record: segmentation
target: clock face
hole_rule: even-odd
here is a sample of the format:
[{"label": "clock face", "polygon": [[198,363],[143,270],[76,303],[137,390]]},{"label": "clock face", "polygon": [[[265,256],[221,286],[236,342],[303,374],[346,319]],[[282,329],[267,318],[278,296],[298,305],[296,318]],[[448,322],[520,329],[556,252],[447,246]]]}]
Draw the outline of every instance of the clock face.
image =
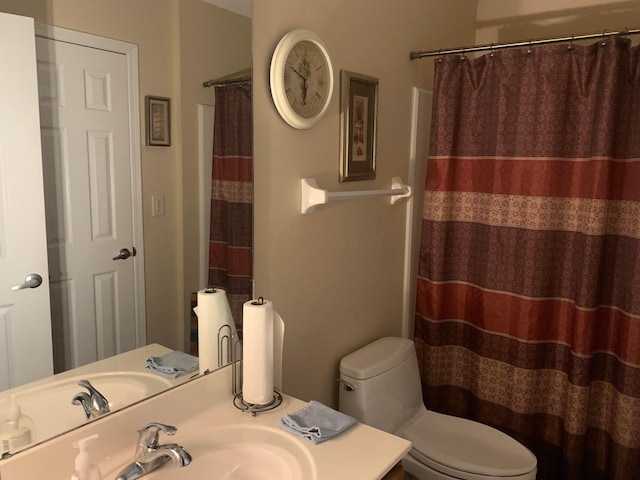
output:
[{"label": "clock face", "polygon": [[333,89],[333,74],[331,62],[326,49],[317,35],[307,30],[299,29],[291,31],[282,38],[276,47],[273,56],[270,69],[270,83],[272,96],[277,111],[288,124],[296,128],[303,129],[310,128],[322,118],[330,102]]},{"label": "clock face", "polygon": [[307,119],[317,116],[324,108],[329,96],[329,68],[323,52],[315,43],[304,40],[295,44],[288,54],[283,75],[284,84],[287,100],[293,111],[301,117]]}]

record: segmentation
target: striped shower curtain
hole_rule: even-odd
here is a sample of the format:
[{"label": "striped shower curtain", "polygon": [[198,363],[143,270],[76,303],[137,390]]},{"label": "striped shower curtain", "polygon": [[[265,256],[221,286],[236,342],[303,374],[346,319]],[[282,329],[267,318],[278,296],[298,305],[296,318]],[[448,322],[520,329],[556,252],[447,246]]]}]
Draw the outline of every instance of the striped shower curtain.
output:
[{"label": "striped shower curtain", "polygon": [[242,304],[252,298],[252,259],[253,219],[252,96],[251,85],[249,82],[215,87],[214,142],[213,151],[210,238],[209,249],[209,272],[208,285],[226,290],[234,321],[239,328],[242,324]]},{"label": "striped shower curtain", "polygon": [[612,37],[591,46],[557,45],[525,50],[504,50],[472,60],[447,55],[436,63],[433,124],[427,175],[414,333],[421,371],[425,404],[431,409],[480,421],[505,431],[529,447],[538,457],[538,480],[640,479],[640,50],[624,38]]}]

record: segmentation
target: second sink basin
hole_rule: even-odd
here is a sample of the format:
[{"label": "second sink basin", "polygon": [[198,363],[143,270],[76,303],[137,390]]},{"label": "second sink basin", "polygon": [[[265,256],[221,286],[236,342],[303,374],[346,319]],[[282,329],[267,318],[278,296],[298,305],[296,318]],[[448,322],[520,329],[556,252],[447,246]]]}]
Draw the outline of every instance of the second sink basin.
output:
[{"label": "second sink basin", "polygon": [[259,425],[236,424],[208,428],[195,432],[177,436],[169,440],[180,444],[190,453],[193,459],[190,465],[180,468],[169,462],[148,476],[149,480],[187,479],[196,480],[204,479],[211,480],[313,480],[317,478],[315,465],[309,452],[290,434],[276,428]]},{"label": "second sink basin", "polygon": [[[35,423],[36,442],[49,438],[65,431],[83,424],[87,421],[82,407],[71,404],[74,394],[86,390],[77,384],[79,380],[84,379],[89,380],[93,386],[107,398],[112,412],[166,389],[172,385],[170,381],[153,373],[141,372],[108,372],[68,378],[61,380],[47,383],[36,388],[22,390],[14,396],[23,414],[29,416]],[[0,403],[0,414],[9,408],[9,398]]]}]

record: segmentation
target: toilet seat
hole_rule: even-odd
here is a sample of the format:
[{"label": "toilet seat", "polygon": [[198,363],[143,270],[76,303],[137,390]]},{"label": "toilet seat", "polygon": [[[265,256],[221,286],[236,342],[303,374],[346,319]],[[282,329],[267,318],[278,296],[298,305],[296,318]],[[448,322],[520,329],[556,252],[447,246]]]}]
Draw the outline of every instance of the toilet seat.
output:
[{"label": "toilet seat", "polygon": [[529,450],[511,437],[491,427],[480,423],[427,410],[416,418],[398,434],[412,442],[412,449],[409,454],[420,462],[441,473],[465,480],[484,480],[497,477],[513,480],[535,479],[537,460]]}]

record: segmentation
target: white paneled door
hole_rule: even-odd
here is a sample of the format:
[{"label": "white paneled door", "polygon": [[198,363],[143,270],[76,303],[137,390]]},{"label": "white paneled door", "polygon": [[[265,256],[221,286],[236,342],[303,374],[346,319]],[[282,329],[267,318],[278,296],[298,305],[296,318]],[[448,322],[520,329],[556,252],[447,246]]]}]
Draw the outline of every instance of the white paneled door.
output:
[{"label": "white paneled door", "polygon": [[[51,374],[53,370],[45,224],[45,212],[42,185],[43,179],[39,125],[34,24],[32,19],[0,13],[0,390],[20,385]],[[38,275],[43,283],[36,287],[38,277],[32,276],[31,285],[24,285],[27,275]]]},{"label": "white paneled door", "polygon": [[40,115],[41,122],[49,263],[56,371],[75,367],[139,347],[134,276],[135,249],[133,209],[130,110],[127,57],[120,53],[39,36],[36,40],[38,67]]}]

